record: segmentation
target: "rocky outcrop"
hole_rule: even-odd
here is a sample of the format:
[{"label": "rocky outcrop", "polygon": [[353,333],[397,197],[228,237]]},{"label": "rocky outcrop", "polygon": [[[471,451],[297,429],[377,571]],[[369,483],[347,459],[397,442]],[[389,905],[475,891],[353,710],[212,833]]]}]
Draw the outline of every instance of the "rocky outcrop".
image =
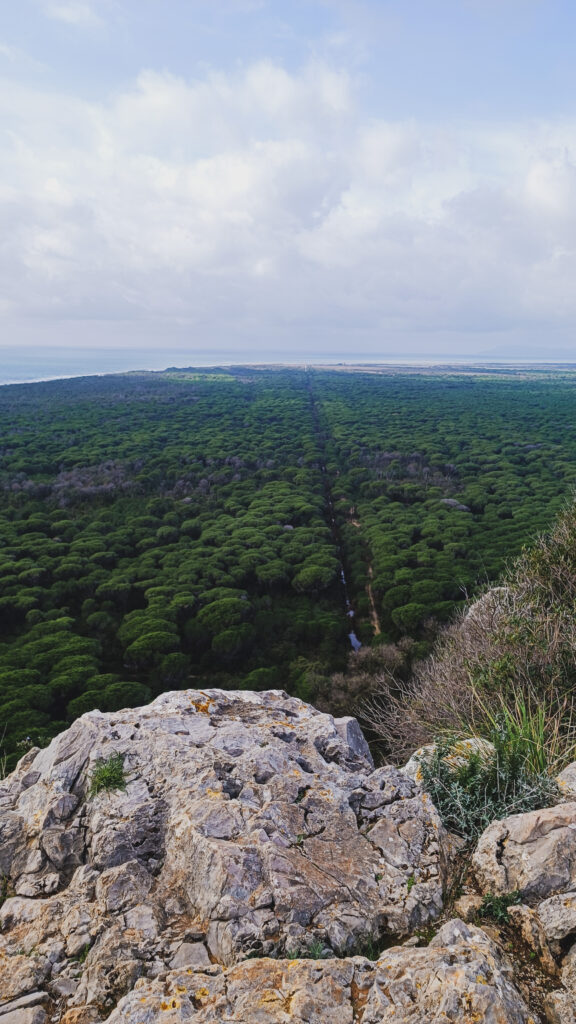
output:
[{"label": "rocky outcrop", "polygon": [[[0,787],[0,867],[5,898],[0,911],[0,1023],[11,1012],[27,1014],[14,1024],[41,1024],[43,1009],[65,1015],[66,1024],[81,1024],[108,1017],[120,998],[132,992],[133,1005],[179,977],[199,979],[196,991],[232,992],[226,979],[263,977],[266,970],[287,972],[287,963],[257,968],[258,960],[239,965],[247,957],[305,953],[313,944],[327,954],[345,956],[388,934],[404,936],[435,918],[440,912],[449,845],[436,811],[417,783],[390,767],[374,769],[366,743],[354,719],[336,720],[276,690],[261,694],[212,690],[168,693],[146,708],[110,714],[91,711],[42,751],[29,753]],[[355,961],[319,965],[297,960],[297,971],[321,971],[327,990],[357,986]],[[98,763],[109,763],[113,754],[123,757],[126,786],[90,796],[90,780]],[[189,1005],[200,1013],[203,999],[186,991]],[[140,1001],[140,1024],[150,1021]]]},{"label": "rocky outcrop", "polygon": [[485,1022],[489,1024],[537,1024],[538,1018],[532,1014],[511,981],[511,968],[504,955],[483,931],[456,920],[444,926],[427,948],[394,947],[384,952],[376,963],[357,957],[335,960],[247,961],[226,971],[217,965],[207,970],[174,971],[152,982],[139,982],[133,992],[121,1001],[109,1019],[109,1024],[179,1024],[183,1019],[199,1024],[214,1024],[225,1021],[255,1024],[355,1024],[444,1024],[448,1022]]},{"label": "rocky outcrop", "polygon": [[492,823],[480,837],[473,859],[474,870],[483,890],[498,895],[519,891],[527,898],[541,900],[555,893],[576,889],[576,802],[566,802],[556,806],[512,816]]},{"label": "rocky outcrop", "polygon": [[[484,893],[501,896],[519,892],[527,903],[509,909],[511,920],[549,976],[563,986],[547,995],[544,1004],[547,1021],[551,1024],[569,1024],[576,1021],[576,802],[570,800],[556,806],[509,817],[492,823],[481,836],[473,857],[473,865],[477,882]],[[567,778],[574,777],[576,766],[572,764],[566,771]]]}]

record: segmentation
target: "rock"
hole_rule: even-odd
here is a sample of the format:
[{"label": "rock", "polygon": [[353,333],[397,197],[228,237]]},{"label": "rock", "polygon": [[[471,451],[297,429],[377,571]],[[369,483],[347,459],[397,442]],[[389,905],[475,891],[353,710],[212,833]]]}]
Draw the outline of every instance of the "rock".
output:
[{"label": "rock", "polygon": [[570,800],[576,798],[576,761],[570,764],[557,776],[556,781],[564,798]]},{"label": "rock", "polygon": [[22,1009],[38,1005],[47,1001],[47,996],[45,992],[38,991],[30,993],[15,1000],[6,1001],[0,994],[0,1014],[4,1014],[17,1009]]},{"label": "rock", "polygon": [[548,941],[562,939],[576,931],[576,891],[554,895],[538,904],[537,912],[544,932]]},{"label": "rock", "polygon": [[51,966],[46,957],[22,955],[18,946],[14,951],[6,942],[5,944],[4,936],[0,936],[0,991],[4,1003],[9,1003],[30,993],[39,991],[50,974]]},{"label": "rock", "polygon": [[[458,740],[451,746],[443,761],[455,771],[467,764],[472,756],[479,756],[484,763],[490,762],[494,756],[495,749],[492,743],[480,737],[471,737]],[[422,781],[421,762],[429,762],[433,756],[436,749],[436,744],[429,744],[420,748],[412,755],[410,759],[399,771],[418,782]]]},{"label": "rock", "polygon": [[4,1014],[0,1006],[0,1024],[45,1024],[47,1017],[45,1010],[38,1006],[29,1008],[15,1009]]},{"label": "rock", "polygon": [[95,1007],[85,1007],[80,1009],[70,1009],[63,1015],[62,1020],[57,1024],[97,1024],[100,1020],[100,1015]]},{"label": "rock", "polygon": [[453,909],[457,917],[467,922],[472,921],[476,916],[482,905],[482,898],[476,895],[464,895],[455,901]]},{"label": "rock", "polygon": [[205,947],[203,943],[196,942],[194,943],[185,942],[179,948],[176,954],[170,962],[170,967],[173,969],[191,966],[196,967],[210,966],[211,962]]},{"label": "rock", "polygon": [[[385,933],[404,937],[439,915],[451,846],[435,809],[418,785],[392,767],[374,769],[367,745],[354,719],[336,720],[279,691],[261,693],[188,690],[164,695],[148,707],[109,714],[92,711],[32,758],[28,755],[0,786],[0,857],[12,893],[0,910],[0,990],[9,1000],[39,989],[67,1002],[67,1013],[90,1006],[105,1016],[125,994],[173,969],[208,970],[212,960],[229,967],[248,955],[306,948],[314,941],[342,955]],[[123,756],[127,787],[89,796],[89,781],[96,762],[116,754]]]},{"label": "rock", "polygon": [[354,755],[365,760],[370,763],[372,761],[368,744],[356,719],[350,716],[334,719],[334,725],[338,734]]},{"label": "rock", "polygon": [[351,1024],[362,1019],[363,1024],[420,1024],[445,1021],[481,1021],[496,1024],[538,1024],[538,1018],[530,1011],[510,979],[510,967],[498,947],[479,929],[466,926],[462,921],[453,921],[443,927],[428,948],[395,947],[386,951],[375,964],[359,956],[340,960],[249,960],[224,970],[221,966],[186,973],[171,971],[163,982],[140,983],[135,991],[122,1000],[107,1020],[110,1024],[170,1024],[189,1019],[199,1024],[233,1021],[266,1024]]},{"label": "rock", "polygon": [[514,815],[491,824],[480,837],[472,862],[478,882],[484,892],[501,895],[518,890],[525,896],[542,900],[552,894],[576,889],[576,802],[569,802],[545,809]]},{"label": "rock", "polygon": [[516,905],[508,908],[508,916],[514,927],[518,929],[522,937],[537,957],[543,970],[552,977],[558,977],[558,968],[538,914],[532,909],[525,905]]},{"label": "rock", "polygon": [[574,997],[576,994],[576,943],[570,949],[562,961],[561,970],[561,976],[562,982],[566,989],[570,991]]},{"label": "rock", "polygon": [[576,1007],[572,998],[568,993],[560,990],[547,994],[544,1000],[544,1007],[548,1024],[576,1024]]}]

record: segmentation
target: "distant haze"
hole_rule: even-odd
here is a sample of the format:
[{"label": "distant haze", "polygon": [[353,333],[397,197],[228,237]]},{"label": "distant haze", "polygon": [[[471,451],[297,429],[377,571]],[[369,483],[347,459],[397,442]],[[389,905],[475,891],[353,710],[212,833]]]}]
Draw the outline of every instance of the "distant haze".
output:
[{"label": "distant haze", "polygon": [[80,372],[82,364],[104,370],[206,363],[440,358],[569,360],[576,352],[576,66],[573,60],[576,6],[568,0],[217,0],[24,0],[6,5],[0,36],[2,159],[0,163],[0,381],[23,378],[23,364],[34,377]]}]

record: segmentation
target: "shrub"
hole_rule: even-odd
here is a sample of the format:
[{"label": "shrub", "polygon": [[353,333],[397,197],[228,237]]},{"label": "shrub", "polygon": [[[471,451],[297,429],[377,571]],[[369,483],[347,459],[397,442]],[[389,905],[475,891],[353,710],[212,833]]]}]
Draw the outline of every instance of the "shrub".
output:
[{"label": "shrub", "polygon": [[492,919],[499,923],[504,924],[509,921],[508,908],[512,906],[518,905],[522,903],[522,895],[519,890],[515,890],[510,893],[498,896],[488,893],[483,897],[482,904],[478,911],[478,917]]},{"label": "shrub", "polygon": [[473,750],[465,759],[453,757],[455,741],[444,739],[437,742],[430,757],[420,759],[421,783],[436,807],[446,828],[469,841],[475,840],[492,821],[506,817],[511,814],[533,810],[555,803],[559,798],[559,787],[547,773],[534,771],[522,745],[502,727],[499,731],[494,731],[491,738],[494,745],[492,757]]},{"label": "shrub", "polygon": [[126,790],[126,777],[124,767],[124,755],[119,753],[111,755],[108,759],[98,759],[94,767],[90,777],[90,781],[89,796],[92,797],[103,791],[120,790]]},{"label": "shrub", "polygon": [[470,735],[489,737],[502,721],[508,734],[522,743],[533,771],[555,773],[576,757],[575,731],[576,637],[576,503],[562,513],[550,534],[540,538],[506,572],[501,586],[489,590],[442,633],[431,657],[415,666],[412,677],[406,682],[390,671],[379,674],[377,695],[365,704],[360,712],[366,724],[383,738],[389,757],[398,763],[434,738]]}]

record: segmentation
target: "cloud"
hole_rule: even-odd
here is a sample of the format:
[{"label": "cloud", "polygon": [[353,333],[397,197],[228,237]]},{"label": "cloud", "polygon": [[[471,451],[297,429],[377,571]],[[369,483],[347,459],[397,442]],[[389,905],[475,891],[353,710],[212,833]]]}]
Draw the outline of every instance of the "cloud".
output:
[{"label": "cloud", "polygon": [[11,71],[23,70],[27,72],[43,71],[46,70],[46,66],[18,47],[2,42],[0,42],[0,63],[5,62],[9,66]]},{"label": "cloud", "polygon": [[102,19],[96,8],[96,3],[89,0],[54,0],[54,2],[48,2],[44,4],[44,13],[51,18],[79,28],[90,28],[102,24]]},{"label": "cloud", "polygon": [[46,324],[77,320],[120,324],[160,321],[164,332],[189,330],[209,344],[214,338],[268,340],[284,335],[304,345],[311,336],[332,345],[346,337],[353,351],[359,337],[375,345],[386,336],[420,338],[449,334],[517,330],[544,323],[566,331],[576,325],[576,123],[451,126],[366,119],[356,106],[354,82],[343,72],[317,61],[292,74],[270,62],[259,62],[233,74],[214,72],[192,81],[153,71],[143,72],[133,87],[100,104],[14,87],[0,91],[0,117],[9,141],[0,177],[0,308],[10,320]]}]

